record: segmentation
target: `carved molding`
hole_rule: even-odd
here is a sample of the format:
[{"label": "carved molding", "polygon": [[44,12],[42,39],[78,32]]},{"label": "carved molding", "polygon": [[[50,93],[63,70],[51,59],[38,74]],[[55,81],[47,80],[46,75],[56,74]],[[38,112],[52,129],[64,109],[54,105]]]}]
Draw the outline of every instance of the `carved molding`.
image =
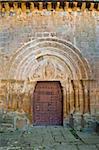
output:
[{"label": "carved molding", "polygon": [[[32,78],[42,78],[42,79],[48,77],[44,74],[44,70],[41,69],[44,68],[44,64],[46,64],[46,61],[52,63],[54,69],[55,69],[54,73],[55,77],[49,77],[51,78],[65,78],[65,74],[68,78],[68,76],[72,79],[86,79],[91,78],[91,72],[90,67],[88,63],[83,57],[79,50],[76,48],[71,44],[66,41],[62,40],[60,40],[57,38],[40,38],[42,39],[37,39],[30,42],[29,42],[16,52],[11,61],[10,60],[9,73],[9,78],[12,78],[20,80],[25,80],[29,77]],[[42,73],[42,77],[41,76],[41,71]],[[59,73],[60,71],[60,75]],[[57,77],[56,76],[57,73]]]}]

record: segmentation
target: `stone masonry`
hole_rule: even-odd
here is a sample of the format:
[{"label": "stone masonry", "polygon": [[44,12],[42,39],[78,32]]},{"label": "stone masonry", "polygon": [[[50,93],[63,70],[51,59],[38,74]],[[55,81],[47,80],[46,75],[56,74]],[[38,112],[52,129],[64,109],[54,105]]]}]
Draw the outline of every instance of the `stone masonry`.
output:
[{"label": "stone masonry", "polygon": [[[22,13],[18,15],[7,16],[0,16],[0,107],[2,111],[4,110],[23,111],[29,114],[30,121],[32,116],[31,107],[32,94],[35,87],[37,81],[44,80],[52,80],[50,81],[58,80],[60,81],[63,89],[63,98],[64,104],[63,117],[65,122],[67,117],[70,113],[87,114],[98,117],[99,115],[99,11],[90,11],[76,12],[74,11],[70,13],[63,11],[52,11],[54,12],[44,10],[42,11],[37,11],[37,10],[31,13]],[[45,74],[47,66],[49,71],[51,69],[53,70],[47,77]]]}]

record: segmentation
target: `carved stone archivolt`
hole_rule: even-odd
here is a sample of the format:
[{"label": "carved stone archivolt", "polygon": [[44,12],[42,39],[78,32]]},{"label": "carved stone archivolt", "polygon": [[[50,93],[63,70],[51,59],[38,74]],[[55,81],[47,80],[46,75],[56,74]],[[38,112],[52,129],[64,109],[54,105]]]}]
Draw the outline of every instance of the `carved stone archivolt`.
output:
[{"label": "carved stone archivolt", "polygon": [[[65,74],[71,78],[72,79],[86,79],[90,78],[91,74],[91,71],[88,63],[84,58],[80,52],[77,48],[73,47],[73,45],[64,40],[60,40],[57,38],[40,38],[42,39],[37,39],[29,42],[22,47],[21,49],[17,50],[17,51],[10,62],[9,69],[9,78],[11,78],[19,80],[25,80],[29,77],[33,75],[33,78],[40,78],[41,76],[40,72],[44,71],[41,69],[43,65],[43,69],[44,68],[44,64],[48,63],[48,57],[50,58],[49,63],[50,68],[53,64],[53,68],[60,72],[60,69],[62,74],[58,74],[57,77],[59,78],[58,75],[62,77],[60,78],[63,78]],[[44,72],[42,73],[44,76]],[[46,66],[45,69],[47,66],[46,64]],[[46,75],[46,70],[45,73]]]}]

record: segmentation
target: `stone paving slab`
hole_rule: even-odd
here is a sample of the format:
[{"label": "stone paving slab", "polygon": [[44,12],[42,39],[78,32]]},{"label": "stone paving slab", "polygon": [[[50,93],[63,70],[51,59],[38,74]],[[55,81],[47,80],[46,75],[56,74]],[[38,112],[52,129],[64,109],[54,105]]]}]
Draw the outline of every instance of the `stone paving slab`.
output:
[{"label": "stone paving slab", "polygon": [[86,142],[84,143],[91,144],[95,144],[99,143],[99,136],[97,134],[93,133],[89,133],[77,132],[77,133],[81,139],[84,139],[82,140]]},{"label": "stone paving slab", "polygon": [[[0,150],[37,150],[90,150],[99,150],[99,136],[94,135],[96,134],[78,133],[81,138],[82,136],[82,140],[86,141],[86,143],[90,142],[88,143],[90,144],[85,144],[80,140],[75,138],[75,137],[70,130],[70,129],[62,127],[32,127],[29,131],[29,132],[18,131],[12,132],[0,133]],[[90,141],[92,140],[96,142],[94,142]],[[88,140],[89,137],[89,141]],[[97,141],[96,139],[97,137]]]},{"label": "stone paving slab", "polygon": [[55,150],[77,150],[77,146],[75,145],[71,145],[73,144],[69,145],[65,143],[61,143],[63,144],[58,144],[54,145]]},{"label": "stone paving slab", "polygon": [[7,147],[0,147],[0,150],[99,150],[96,146],[97,145],[78,145],[70,144],[70,145],[65,143],[59,144],[60,143],[56,143],[53,145],[44,145],[40,146],[26,147],[17,147],[19,146],[15,147],[9,147],[11,146]]},{"label": "stone paving slab", "polygon": [[72,135],[68,128],[63,128],[65,129],[62,129],[63,134],[66,140],[64,140],[68,143],[81,143],[81,141],[80,140],[75,138],[74,135]]},{"label": "stone paving slab", "polygon": [[98,150],[96,146],[97,145],[80,145],[78,146],[79,150]]},{"label": "stone paving slab", "polygon": [[45,130],[41,130],[43,131],[42,135],[43,139],[43,143],[46,144],[53,144],[55,142],[53,137],[52,136],[50,129],[48,127],[47,132]]},{"label": "stone paving slab", "polygon": [[61,142],[65,142],[67,140],[65,140],[63,135],[61,134],[60,129],[61,128],[50,128],[50,131],[53,138],[55,142],[60,143]]}]

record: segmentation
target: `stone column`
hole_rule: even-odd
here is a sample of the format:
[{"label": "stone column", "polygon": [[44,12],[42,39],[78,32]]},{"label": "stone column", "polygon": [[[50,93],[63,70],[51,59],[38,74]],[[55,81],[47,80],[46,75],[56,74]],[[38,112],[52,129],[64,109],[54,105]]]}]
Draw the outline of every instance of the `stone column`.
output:
[{"label": "stone column", "polygon": [[74,112],[76,109],[76,94],[74,81],[75,80],[71,80],[72,87],[73,91],[73,98],[74,104],[73,102]]},{"label": "stone column", "polygon": [[91,81],[90,92],[90,108],[91,114],[95,115],[96,113],[96,100],[97,102],[96,98],[97,100],[96,96],[97,98],[96,94],[97,82],[98,81],[93,80]]},{"label": "stone column", "polygon": [[70,115],[70,106],[71,108],[70,99],[70,79],[68,79],[67,88],[67,101],[68,111]]},{"label": "stone column", "polygon": [[74,90],[71,79],[69,85],[70,97],[70,113],[73,114],[75,110],[75,104],[74,100],[75,94]]},{"label": "stone column", "polygon": [[84,115],[85,111],[85,93],[84,89],[83,80],[80,80],[81,86],[82,98],[83,103],[82,108],[82,112]]},{"label": "stone column", "polygon": [[85,90],[84,89],[85,93],[85,112],[91,113],[90,112],[90,80],[86,80],[82,81],[84,82],[84,88]]},{"label": "stone column", "polygon": [[66,105],[67,105],[66,102],[66,89],[65,85],[62,84],[63,90],[63,114],[64,118],[65,118],[67,114]]},{"label": "stone column", "polygon": [[69,80],[63,80],[65,81],[61,81],[61,83],[63,91],[63,125],[66,126],[67,126],[68,120],[68,116],[70,113],[69,107],[70,99],[69,95],[70,96],[69,94],[68,81]]},{"label": "stone column", "polygon": [[67,105],[67,92],[66,85],[66,81],[61,81],[61,84],[63,92],[63,115],[65,119],[68,114]]},{"label": "stone column", "polygon": [[31,81],[28,83],[29,89],[29,98],[30,112],[30,120],[32,123],[33,117],[33,95],[35,88],[35,87],[37,83],[37,81]]},{"label": "stone column", "polygon": [[96,81],[95,96],[96,94],[95,99],[96,97],[95,102],[95,106],[96,116],[99,116],[99,81]]},{"label": "stone column", "polygon": [[80,96],[81,91],[80,86],[80,81],[78,80],[72,80],[72,84],[74,96],[74,106],[75,112],[80,112],[80,98],[81,94]]},{"label": "stone column", "polygon": [[76,103],[75,105],[76,107],[75,111],[78,111],[78,90],[79,89],[75,88],[75,91]]},{"label": "stone column", "polygon": [[83,113],[90,113],[91,109],[90,111],[90,88],[91,90],[90,84],[90,80],[81,80],[82,96],[83,96]]},{"label": "stone column", "polygon": [[83,113],[83,95],[82,86],[79,80],[79,103],[80,107],[79,110],[82,115]]},{"label": "stone column", "polygon": [[65,102],[66,107],[65,105],[66,109],[66,114],[68,115],[70,112],[70,100],[69,87],[68,80],[67,80],[63,83],[65,83],[64,88],[65,86],[64,90],[66,91],[64,91],[66,99],[66,104]]},{"label": "stone column", "polygon": [[77,111],[81,112],[80,111],[80,81],[79,80],[75,81],[77,82],[77,90],[76,88],[77,92],[77,96],[76,94],[77,100]]},{"label": "stone column", "polygon": [[69,85],[70,97],[70,113],[73,113],[75,111],[74,104],[74,91],[71,80],[70,81]]}]

